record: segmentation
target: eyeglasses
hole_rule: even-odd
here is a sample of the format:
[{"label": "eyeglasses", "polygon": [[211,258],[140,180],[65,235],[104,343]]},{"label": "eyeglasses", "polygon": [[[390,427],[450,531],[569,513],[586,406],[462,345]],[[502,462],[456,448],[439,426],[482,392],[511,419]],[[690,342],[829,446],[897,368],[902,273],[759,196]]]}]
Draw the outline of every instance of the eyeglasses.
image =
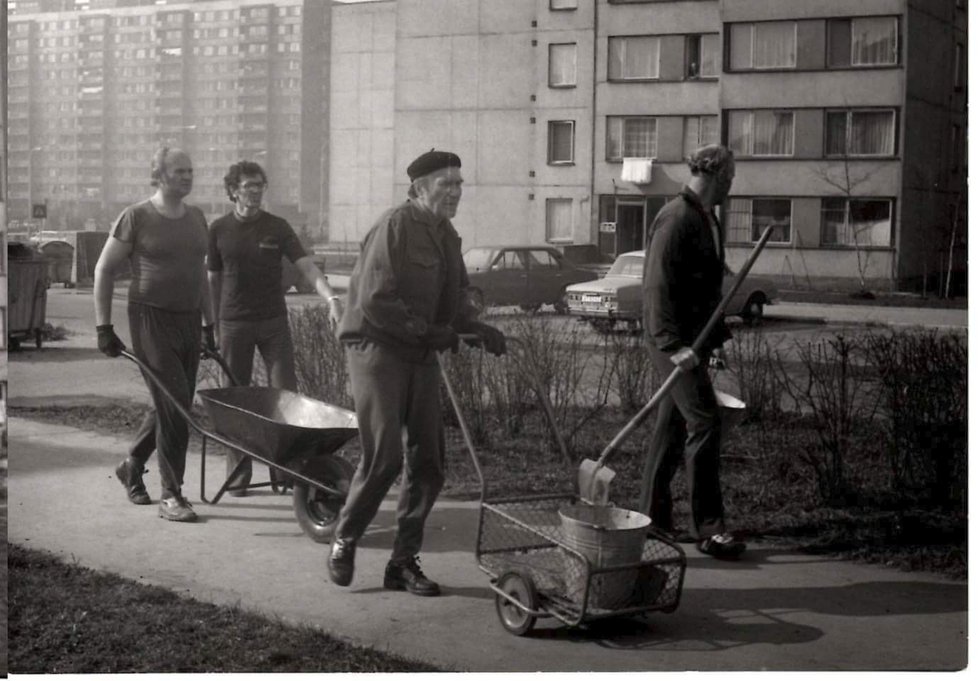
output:
[{"label": "eyeglasses", "polygon": [[262,182],[246,182],[239,185],[239,188],[245,191],[258,191],[266,189],[267,184]]}]

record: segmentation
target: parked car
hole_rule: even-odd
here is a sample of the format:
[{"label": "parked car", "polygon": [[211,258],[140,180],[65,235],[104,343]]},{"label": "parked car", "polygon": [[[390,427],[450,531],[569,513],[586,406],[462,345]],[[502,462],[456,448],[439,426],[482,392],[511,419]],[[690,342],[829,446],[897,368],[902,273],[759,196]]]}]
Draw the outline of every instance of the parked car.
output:
[{"label": "parked car", "polygon": [[567,310],[564,300],[564,292],[567,286],[595,278],[595,272],[580,268],[569,262],[557,249],[547,246],[506,245],[502,246],[481,246],[468,249],[463,255],[470,282],[470,293],[474,302],[481,307],[496,305],[516,305],[528,312],[537,311],[543,304],[551,304],[560,314],[566,314]]},{"label": "parked car", "polygon": [[[567,306],[570,312],[589,322],[599,331],[609,332],[621,322],[637,332],[642,326],[642,294],[641,290],[644,264],[644,251],[633,251],[619,255],[606,275],[600,279],[568,287],[566,295]],[[761,277],[747,276],[743,283],[726,308],[726,316],[740,316],[747,324],[757,324],[762,317],[764,305],[770,304],[777,299],[777,289],[771,281]],[[734,275],[726,275],[723,284],[723,293],[727,292],[735,279]]]}]

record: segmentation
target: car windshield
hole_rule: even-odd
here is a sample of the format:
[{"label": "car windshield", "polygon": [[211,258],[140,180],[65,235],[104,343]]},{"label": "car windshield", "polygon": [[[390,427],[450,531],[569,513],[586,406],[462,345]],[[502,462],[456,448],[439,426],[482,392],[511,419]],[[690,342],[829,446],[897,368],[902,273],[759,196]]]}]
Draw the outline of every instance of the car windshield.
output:
[{"label": "car windshield", "polygon": [[606,276],[620,276],[641,278],[643,275],[643,270],[644,258],[639,255],[633,255],[631,256],[620,256],[614,263],[608,272]]},{"label": "car windshield", "polygon": [[471,248],[463,254],[463,260],[467,271],[471,272],[480,270],[487,269],[489,265],[489,261],[494,252],[494,249],[486,248]]}]

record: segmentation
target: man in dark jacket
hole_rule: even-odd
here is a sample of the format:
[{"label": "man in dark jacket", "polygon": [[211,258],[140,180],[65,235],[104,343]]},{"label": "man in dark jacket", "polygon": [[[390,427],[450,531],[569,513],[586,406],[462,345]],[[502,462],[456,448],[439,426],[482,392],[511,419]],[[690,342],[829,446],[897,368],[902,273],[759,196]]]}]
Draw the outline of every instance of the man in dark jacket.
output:
[{"label": "man in dark jacket", "polygon": [[385,572],[383,586],[428,597],[440,594],[439,585],[425,576],[418,563],[425,521],[444,483],[444,438],[439,397],[440,379],[436,353],[459,345],[458,333],[476,334],[485,349],[497,355],[505,352],[505,339],[497,329],[474,320],[474,311],[464,294],[469,282],[461,256],[461,241],[450,220],[455,215],[461,195],[461,161],[456,154],[432,150],[418,157],[407,169],[411,184],[408,201],[384,213],[365,238],[349,282],[347,308],[338,328],[338,337],[345,346],[362,447],[362,457],[353,478],[346,502],[340,513],[327,566],[331,580],[342,587],[352,583],[355,548],[405,464],[397,510],[397,529],[391,558]]},{"label": "man in dark jacket", "polygon": [[[646,341],[654,365],[664,377],[677,366],[683,370],[677,382],[659,404],[654,433],[645,462],[641,506],[660,530],[674,534],[670,485],[684,451],[692,520],[691,534],[700,552],[720,558],[736,558],[746,547],[726,531],[719,474],[721,418],[706,365],[691,347],[722,298],[721,287],[725,270],[722,228],[712,210],[726,199],[736,172],[732,153],[721,145],[710,145],[695,151],[687,160],[692,176],[678,197],[666,204],[655,217],[647,246],[643,284],[643,318]],[[704,355],[720,348],[731,335],[720,320],[700,352]]]}]

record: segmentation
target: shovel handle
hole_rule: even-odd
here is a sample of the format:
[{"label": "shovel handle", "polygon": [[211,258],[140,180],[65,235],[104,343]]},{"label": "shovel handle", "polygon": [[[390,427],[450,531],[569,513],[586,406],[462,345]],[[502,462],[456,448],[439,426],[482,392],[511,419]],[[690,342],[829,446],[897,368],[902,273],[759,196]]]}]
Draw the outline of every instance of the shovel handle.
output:
[{"label": "shovel handle", "polygon": [[[724,296],[695,340],[692,347],[693,351],[698,354],[709,337],[718,321],[723,317],[727,306],[740,287],[773,232],[774,225],[768,225],[737,275],[731,287]],[[647,403],[642,408],[619,432],[606,447],[601,454],[595,467],[595,471],[602,467],[606,460],[637,427],[643,422],[676,382],[683,370],[677,366],[670,374],[666,380]]]}]

